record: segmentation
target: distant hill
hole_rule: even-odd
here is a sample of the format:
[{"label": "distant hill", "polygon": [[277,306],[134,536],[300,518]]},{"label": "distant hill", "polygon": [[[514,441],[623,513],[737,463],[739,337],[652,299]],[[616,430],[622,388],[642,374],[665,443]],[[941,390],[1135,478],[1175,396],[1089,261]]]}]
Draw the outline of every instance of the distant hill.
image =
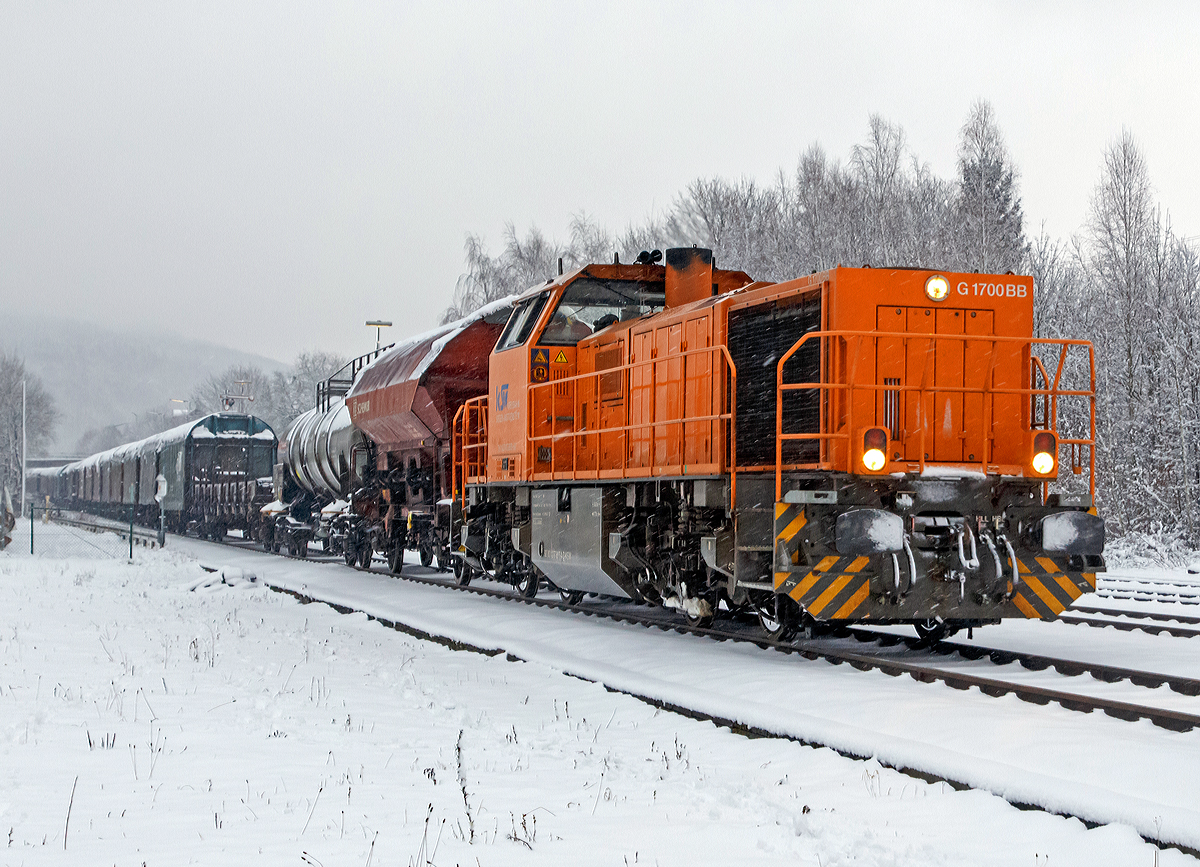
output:
[{"label": "distant hill", "polygon": [[16,353],[24,358],[27,370],[37,375],[53,398],[61,415],[52,452],[71,453],[80,437],[90,429],[134,421],[134,414],[152,410],[170,411],[170,399],[188,399],[199,382],[235,364],[257,365],[268,373],[284,369],[287,365],[263,356],[173,334],[150,331],[122,331],[73,320],[6,311],[0,318],[0,350]]}]

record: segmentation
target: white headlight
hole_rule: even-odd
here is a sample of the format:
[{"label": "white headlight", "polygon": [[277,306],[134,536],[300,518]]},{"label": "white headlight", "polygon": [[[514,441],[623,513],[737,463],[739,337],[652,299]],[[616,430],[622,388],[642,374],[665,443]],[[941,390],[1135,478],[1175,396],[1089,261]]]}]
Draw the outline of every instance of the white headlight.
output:
[{"label": "white headlight", "polygon": [[1039,452],[1033,457],[1032,464],[1035,471],[1040,474],[1048,474],[1054,469],[1054,458],[1049,452]]},{"label": "white headlight", "polygon": [[881,449],[873,448],[864,452],[863,457],[863,462],[865,467],[872,472],[876,472],[883,468],[886,461],[886,457]]},{"label": "white headlight", "polygon": [[945,277],[939,275],[935,275],[928,278],[925,284],[925,293],[929,299],[938,302],[945,300],[948,297],[950,290],[949,284]]}]

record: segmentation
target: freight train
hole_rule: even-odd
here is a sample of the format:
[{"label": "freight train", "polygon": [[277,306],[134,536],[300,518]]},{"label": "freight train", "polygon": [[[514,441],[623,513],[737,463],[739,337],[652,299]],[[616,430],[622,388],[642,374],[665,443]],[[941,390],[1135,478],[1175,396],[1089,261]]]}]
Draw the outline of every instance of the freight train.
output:
[{"label": "freight train", "polygon": [[61,467],[29,471],[27,487],[35,503],[47,499],[58,507],[87,511],[110,518],[156,526],[162,516],[168,529],[176,533],[196,532],[200,537],[220,541],[231,528],[252,537],[259,533],[263,522],[262,510],[272,499],[272,468],[277,442],[274,432],[263,420],[246,414],[218,413],[185,423],[165,432],[102,452]]},{"label": "freight train", "polygon": [[705,248],[644,252],[635,263],[588,264],[421,336],[355,360],[318,389],[318,406],[292,423],[279,441],[271,502],[251,534],[269,548],[305,554],[311,540],[365,568],[376,551],[399,573],[407,550],[417,550],[422,564],[450,568],[460,584],[485,575],[529,595],[548,585],[573,602],[588,593],[668,606],[700,625],[718,616],[755,616],[771,636],[853,622],[912,624],[927,639],[1008,617],[1051,618],[1094,585],[1103,564],[1104,524],[1094,508],[1095,366],[1090,343],[1033,336],[1033,280],[1025,276],[842,266],[785,282],[761,282],[740,271],[718,269]]}]

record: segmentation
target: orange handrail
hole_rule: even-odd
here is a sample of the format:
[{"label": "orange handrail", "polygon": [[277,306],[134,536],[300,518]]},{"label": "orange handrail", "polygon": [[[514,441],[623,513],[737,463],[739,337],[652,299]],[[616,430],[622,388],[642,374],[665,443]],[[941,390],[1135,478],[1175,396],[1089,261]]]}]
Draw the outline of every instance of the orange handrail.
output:
[{"label": "orange handrail", "polygon": [[[653,357],[599,370],[578,374],[544,383],[531,384],[529,390],[528,438],[531,448],[536,448],[538,442],[549,441],[551,452],[550,465],[554,466],[555,447],[558,441],[569,437],[572,442],[572,479],[578,475],[576,442],[582,436],[624,433],[635,430],[651,429],[651,441],[659,427],[679,425],[682,445],[685,424],[718,421],[729,421],[730,460],[730,509],[736,507],[736,409],[737,369],[724,343],[716,345],[678,352],[664,358]],[[729,394],[729,412],[686,417],[682,412],[679,419],[653,420],[654,408],[650,411],[651,421],[630,422],[630,400],[625,400],[625,414],[626,424],[605,426],[537,436],[533,432],[534,392],[594,378],[597,397],[600,393],[599,377],[649,367],[650,381],[638,387],[648,388],[652,402],[655,398],[657,381],[657,365],[679,359],[683,365],[680,375],[671,379],[686,387],[686,361],[688,357],[715,352],[725,359],[730,379]],[[629,452],[627,448],[622,450],[620,478],[632,478],[629,465]],[[632,387],[627,388],[622,389],[632,395]],[[628,383],[631,379],[626,376],[622,383]],[[551,399],[553,408],[554,394],[552,390]],[[653,471],[652,463],[646,469]]]},{"label": "orange handrail", "polygon": [[[854,429],[853,420],[854,392],[915,392],[919,394],[918,413],[924,412],[925,396],[941,393],[960,394],[1044,396],[1050,401],[1049,429],[1057,432],[1058,401],[1059,397],[1086,397],[1089,402],[1089,438],[1058,439],[1059,446],[1089,447],[1089,491],[1095,495],[1096,375],[1094,349],[1090,341],[1047,338],[1031,338],[982,335],[823,330],[806,333],[783,354],[776,365],[776,501],[782,498],[783,440],[815,440],[822,444],[820,458],[816,464],[797,464],[796,468],[834,470],[832,464],[824,458],[826,441],[845,439],[849,442]],[[865,339],[871,339],[877,354],[879,339],[919,340],[929,343],[920,385],[891,385],[855,382],[855,374]],[[1060,355],[1054,380],[1043,389],[1029,388],[997,388],[990,385],[1000,343],[1032,347],[1036,344],[1059,346]],[[847,382],[784,383],[783,373],[786,362],[809,341],[829,338],[852,339],[854,344],[852,363]],[[959,386],[931,386],[927,380],[936,341],[957,340],[962,342],[991,343],[992,348],[982,388]],[[827,432],[824,417],[819,432],[784,434],[783,429],[783,392],[794,390],[817,390],[825,401],[833,393],[847,392],[845,432]],[[1060,388],[1068,351],[1071,346],[1087,347],[1089,362],[1089,390]],[[920,446],[919,471],[925,470],[925,424],[923,418],[919,426]],[[984,431],[991,431],[993,401],[985,400]],[[990,461],[991,437],[987,437],[981,468],[986,473]],[[1037,356],[1031,356],[1040,368],[1045,372]]]}]

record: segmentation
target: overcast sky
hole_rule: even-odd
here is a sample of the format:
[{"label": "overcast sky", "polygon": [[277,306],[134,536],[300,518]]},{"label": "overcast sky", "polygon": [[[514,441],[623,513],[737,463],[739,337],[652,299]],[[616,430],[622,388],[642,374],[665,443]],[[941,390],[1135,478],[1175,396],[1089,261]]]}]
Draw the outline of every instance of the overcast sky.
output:
[{"label": "overcast sky", "polygon": [[392,340],[435,325],[463,268],[463,238],[477,232],[498,249],[506,221],[565,239],[571,215],[583,209],[614,231],[662,210],[696,176],[751,177],[768,182],[814,141],[844,162],[875,111],[905,129],[912,152],[942,176],[953,174],[957,133],[975,99],[989,99],[1018,168],[1028,225],[1065,238],[1082,225],[1105,146],[1127,126],[1141,143],[1159,197],[1181,235],[1200,236],[1199,3],[749,3],[345,4],[217,2],[72,3],[0,1],[0,305],[117,325],[154,326],[289,360],[302,348],[322,348],[357,354],[373,347],[369,318],[393,319]]}]

